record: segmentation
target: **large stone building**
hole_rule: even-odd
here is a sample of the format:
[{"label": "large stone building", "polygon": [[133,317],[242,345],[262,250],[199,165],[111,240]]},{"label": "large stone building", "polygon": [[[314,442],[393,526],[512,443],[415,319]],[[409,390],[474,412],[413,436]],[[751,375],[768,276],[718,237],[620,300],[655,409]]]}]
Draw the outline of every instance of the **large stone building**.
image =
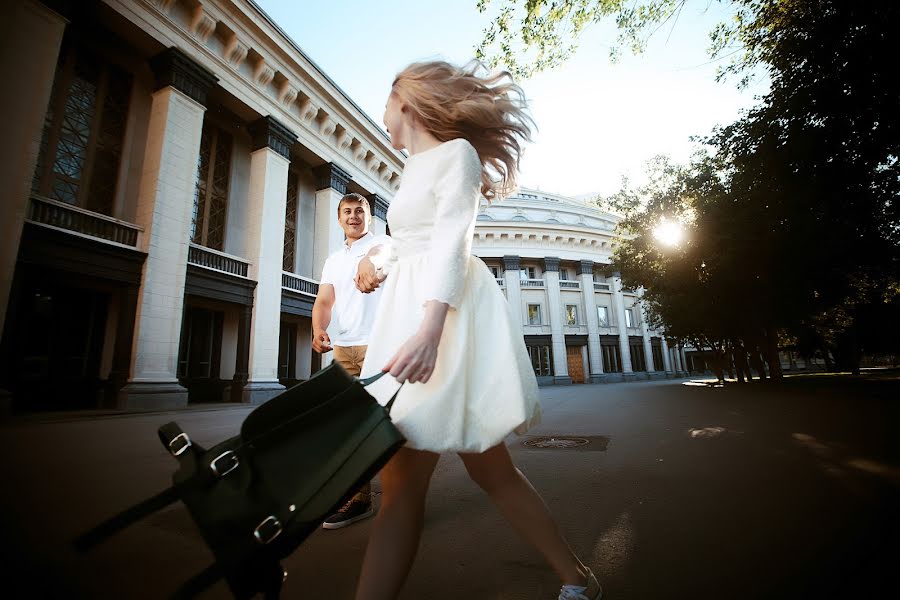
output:
[{"label": "large stone building", "polygon": [[5,322],[2,345],[2,386],[25,409],[91,406],[144,407],[184,406],[188,401],[262,401],[317,368],[310,351],[310,312],[324,258],[343,242],[336,220],[337,202],[346,190],[369,196],[382,232],[388,200],[398,187],[404,156],[391,148],[388,137],[253,2],[246,0],[89,0],[74,2],[14,0],[3,3],[2,74],[15,93],[3,94],[4,127],[0,229],[0,324]]},{"label": "large stone building", "polygon": [[624,289],[619,275],[607,266],[616,243],[615,227],[618,217],[601,211],[594,203],[523,188],[514,196],[496,204],[483,204],[479,213],[473,248],[494,273],[507,298],[513,319],[522,324],[522,332],[537,375],[542,383],[580,383],[663,377],[685,374],[685,354],[682,346],[670,347],[665,337],[648,326],[637,291]]},{"label": "large stone building", "polygon": [[[375,232],[384,232],[387,206],[398,187],[405,157],[390,147],[388,136],[250,0],[13,0],[0,7],[3,41],[0,71],[9,89],[0,102],[5,115],[0,195],[0,400],[24,410],[95,407],[159,408],[214,401],[260,402],[321,367],[311,348],[310,315],[324,258],[343,243],[335,212],[341,195],[351,190],[368,196],[375,210]],[[526,192],[483,211],[474,248],[494,270],[522,329],[538,375],[546,382],[595,381],[607,377],[680,370],[681,355],[642,323],[637,301],[604,266],[614,243],[611,218],[589,206],[557,196]]]}]

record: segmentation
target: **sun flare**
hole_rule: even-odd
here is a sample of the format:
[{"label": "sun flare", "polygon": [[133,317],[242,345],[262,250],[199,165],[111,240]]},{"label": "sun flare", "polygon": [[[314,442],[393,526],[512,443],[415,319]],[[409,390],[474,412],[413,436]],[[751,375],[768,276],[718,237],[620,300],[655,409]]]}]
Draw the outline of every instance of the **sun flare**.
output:
[{"label": "sun flare", "polygon": [[669,247],[677,246],[682,240],[684,235],[682,227],[678,223],[669,221],[662,221],[653,231],[654,238],[662,244]]}]

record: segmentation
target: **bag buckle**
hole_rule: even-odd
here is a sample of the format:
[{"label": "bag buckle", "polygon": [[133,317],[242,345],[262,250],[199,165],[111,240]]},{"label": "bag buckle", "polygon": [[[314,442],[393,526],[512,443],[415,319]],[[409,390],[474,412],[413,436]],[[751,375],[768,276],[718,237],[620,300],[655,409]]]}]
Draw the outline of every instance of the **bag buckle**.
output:
[{"label": "bag buckle", "polygon": [[185,452],[188,448],[192,446],[192,443],[186,433],[182,432],[169,441],[167,446],[171,454],[176,457]]},{"label": "bag buckle", "polygon": [[281,525],[277,518],[273,516],[267,516],[255,529],[253,533],[255,539],[262,544],[268,544],[278,537],[282,531]]},{"label": "bag buckle", "polygon": [[239,460],[236,454],[232,451],[229,450],[224,452],[211,461],[210,466],[211,469],[214,474],[219,477],[223,477],[239,466]]}]

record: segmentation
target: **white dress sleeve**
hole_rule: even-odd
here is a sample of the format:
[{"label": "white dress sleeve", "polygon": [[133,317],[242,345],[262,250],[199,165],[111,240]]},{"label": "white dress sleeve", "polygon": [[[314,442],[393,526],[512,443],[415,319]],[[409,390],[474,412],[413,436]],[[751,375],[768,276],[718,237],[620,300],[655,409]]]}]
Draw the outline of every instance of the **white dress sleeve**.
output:
[{"label": "white dress sleeve", "polygon": [[454,146],[446,155],[440,176],[433,187],[436,205],[428,262],[428,278],[425,284],[424,301],[435,300],[448,304],[452,308],[458,308],[462,295],[470,257],[478,204],[481,194],[481,163],[475,148],[466,140],[453,141]]},{"label": "white dress sleeve", "polygon": [[396,257],[393,251],[393,241],[391,237],[385,234],[375,236],[372,245],[373,248],[378,248],[378,251],[371,256],[370,259],[378,272],[384,277],[391,271],[393,266],[396,262]]}]

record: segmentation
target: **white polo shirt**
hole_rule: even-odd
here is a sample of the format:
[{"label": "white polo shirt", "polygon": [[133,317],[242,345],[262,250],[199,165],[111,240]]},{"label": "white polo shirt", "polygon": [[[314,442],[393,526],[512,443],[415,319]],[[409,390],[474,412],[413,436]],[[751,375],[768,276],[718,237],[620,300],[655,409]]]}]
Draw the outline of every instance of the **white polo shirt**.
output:
[{"label": "white polo shirt", "polygon": [[335,292],[335,302],[328,331],[332,344],[336,346],[351,346],[368,345],[368,340],[373,324],[382,288],[377,288],[373,293],[365,294],[357,290],[354,280],[359,262],[373,246],[385,243],[386,236],[376,236],[370,232],[348,247],[345,239],[343,247],[328,257],[324,265],[320,283],[333,285]]}]

